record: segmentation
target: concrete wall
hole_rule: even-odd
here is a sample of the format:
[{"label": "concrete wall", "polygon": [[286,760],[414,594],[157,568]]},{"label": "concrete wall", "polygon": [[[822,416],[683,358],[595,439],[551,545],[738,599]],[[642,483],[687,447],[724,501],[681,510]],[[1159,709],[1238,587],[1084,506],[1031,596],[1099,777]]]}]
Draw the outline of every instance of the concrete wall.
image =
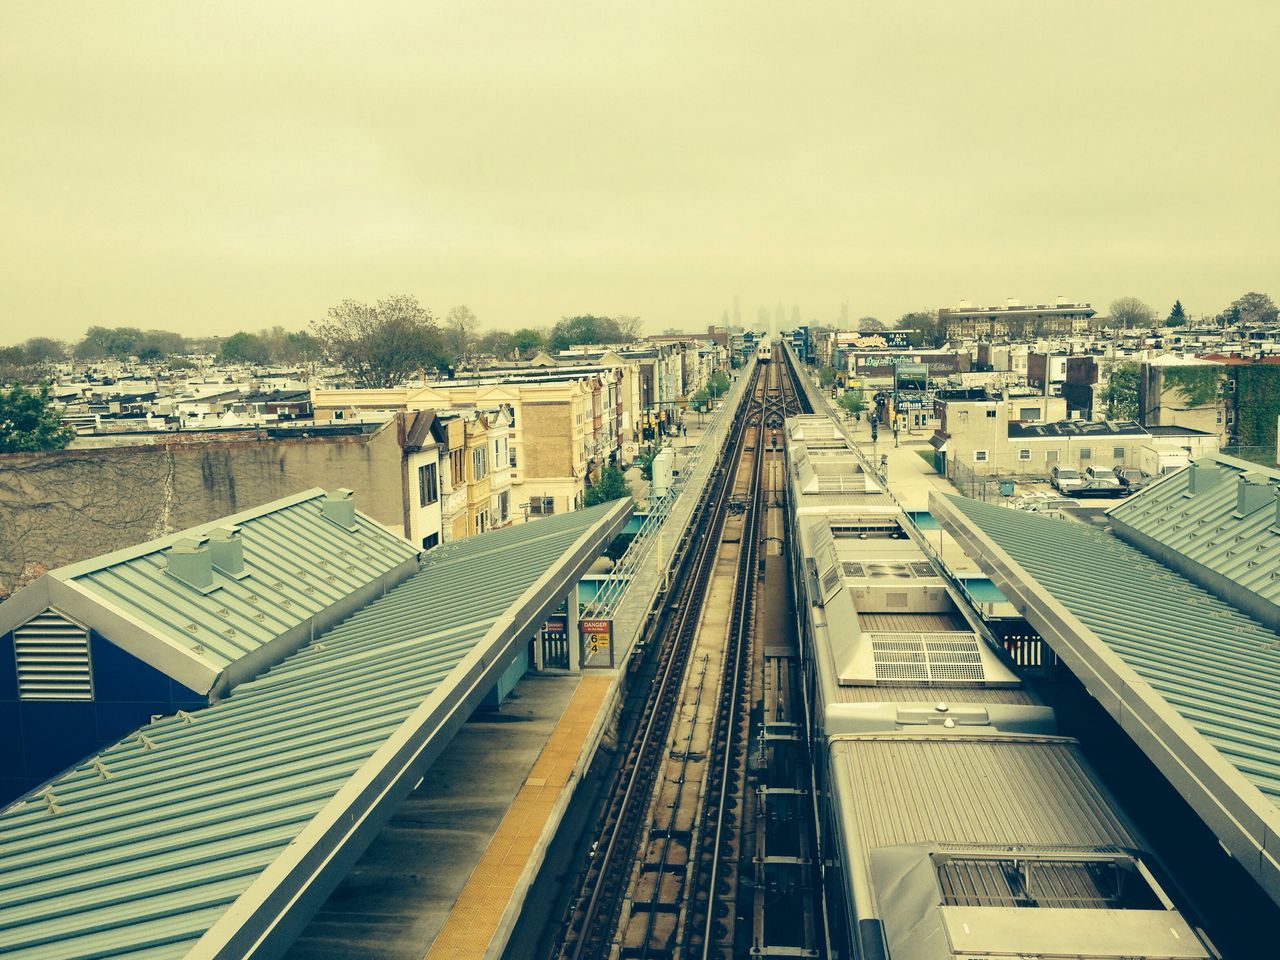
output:
[{"label": "concrete wall", "polygon": [[398,534],[404,535],[405,509],[399,420],[392,420],[373,435],[279,440],[209,440],[207,436],[154,445],[0,455],[0,599],[47,570],[136,544],[317,486],[353,488],[357,508]]}]

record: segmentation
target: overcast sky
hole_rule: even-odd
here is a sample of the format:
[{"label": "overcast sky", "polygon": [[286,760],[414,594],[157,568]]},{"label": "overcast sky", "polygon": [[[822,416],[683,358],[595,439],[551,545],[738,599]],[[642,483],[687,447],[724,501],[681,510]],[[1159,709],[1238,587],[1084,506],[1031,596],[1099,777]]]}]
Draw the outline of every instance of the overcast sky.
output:
[{"label": "overcast sky", "polygon": [[32,2],[0,1],[0,343],[39,333],[77,339],[92,322],[217,334],[278,324],[300,328],[339,300],[410,292],[439,314],[466,302],[486,326],[542,325],[579,312],[640,314],[649,330],[715,324],[739,294],[745,321],[780,300],[828,323],[846,300],[853,318],[973,301],[1084,299],[1099,305],[1133,294],[1165,309],[1178,296],[1192,313],[1215,312],[1246,289],[1280,294],[1280,88],[1275,79],[1280,4],[1271,1],[932,2],[457,2]]}]

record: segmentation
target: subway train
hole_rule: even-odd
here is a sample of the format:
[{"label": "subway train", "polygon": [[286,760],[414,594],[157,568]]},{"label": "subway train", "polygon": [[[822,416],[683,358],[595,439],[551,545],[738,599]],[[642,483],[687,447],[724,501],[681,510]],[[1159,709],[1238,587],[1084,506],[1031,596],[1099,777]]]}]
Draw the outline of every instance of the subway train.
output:
[{"label": "subway train", "polygon": [[772,354],[773,346],[770,337],[764,337],[756,344],[756,356],[758,361],[762,363],[769,363],[772,359]]},{"label": "subway train", "polygon": [[1012,660],[988,637],[911,517],[902,510],[836,422],[825,415],[788,417],[784,429],[792,589],[807,698],[805,723],[813,762],[812,790],[831,956],[861,960],[975,960],[988,957],[1215,958],[1218,952],[1179,904],[1182,897],[1086,761],[1078,743],[1058,730],[1055,714],[1024,685]]}]

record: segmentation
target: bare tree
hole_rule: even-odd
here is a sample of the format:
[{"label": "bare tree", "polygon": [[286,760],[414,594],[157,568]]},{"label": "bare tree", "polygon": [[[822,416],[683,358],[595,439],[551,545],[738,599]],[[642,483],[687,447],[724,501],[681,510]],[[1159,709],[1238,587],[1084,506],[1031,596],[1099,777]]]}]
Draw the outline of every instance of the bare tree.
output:
[{"label": "bare tree", "polygon": [[1138,327],[1148,327],[1153,325],[1156,319],[1156,311],[1146,303],[1135,297],[1123,297],[1113,302],[1110,307],[1110,317],[1113,326],[1125,328]]},{"label": "bare tree", "polygon": [[313,322],[312,331],[328,359],[346,371],[360,387],[387,388],[401,383],[419,370],[443,365],[441,337],[433,316],[411,295],[397,295],[370,305],[353,300],[346,300],[329,310],[326,320]]},{"label": "bare tree", "polygon": [[446,318],[444,333],[444,343],[445,353],[458,360],[468,357],[475,351],[478,326],[478,321],[474,313],[464,304],[452,308]]},{"label": "bare tree", "polygon": [[639,340],[641,336],[641,319],[637,316],[621,315],[614,318],[616,323],[620,340],[625,343],[629,343]]},{"label": "bare tree", "polygon": [[877,318],[872,316],[867,316],[859,319],[857,323],[857,328],[859,332],[878,332],[887,330],[888,326]]}]

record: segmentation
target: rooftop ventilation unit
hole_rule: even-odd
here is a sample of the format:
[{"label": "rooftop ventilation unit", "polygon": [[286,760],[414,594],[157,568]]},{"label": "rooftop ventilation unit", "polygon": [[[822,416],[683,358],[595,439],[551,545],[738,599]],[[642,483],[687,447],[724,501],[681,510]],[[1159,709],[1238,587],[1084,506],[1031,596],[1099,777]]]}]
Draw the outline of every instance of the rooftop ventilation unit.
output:
[{"label": "rooftop ventilation unit", "polygon": [[242,579],[248,575],[244,563],[243,542],[240,535],[241,531],[239,527],[225,527],[212,530],[209,543],[213,567],[225,575],[237,579]]},{"label": "rooftop ventilation unit", "polygon": [[1248,473],[1237,477],[1237,503],[1234,517],[1239,518],[1246,517],[1271,504],[1276,495],[1275,490],[1264,475],[1257,473]]},{"label": "rooftop ventilation unit", "polygon": [[87,628],[50,608],[44,611],[13,631],[18,693],[21,700],[67,700],[86,701],[92,699],[92,689]]},{"label": "rooftop ventilation unit", "polygon": [[338,526],[350,532],[354,532],[358,529],[352,490],[345,488],[340,488],[336,490],[327,492],[321,502],[321,512],[324,517]]},{"label": "rooftop ventilation unit", "polygon": [[213,579],[213,564],[207,536],[201,536],[193,538],[184,538],[177,541],[167,552],[165,573],[204,594],[209,593],[218,588]]},{"label": "rooftop ventilation unit", "polygon": [[1188,469],[1187,494],[1191,496],[1195,496],[1205,492],[1217,484],[1222,478],[1216,462],[1211,459],[1203,459],[1194,462]]}]

